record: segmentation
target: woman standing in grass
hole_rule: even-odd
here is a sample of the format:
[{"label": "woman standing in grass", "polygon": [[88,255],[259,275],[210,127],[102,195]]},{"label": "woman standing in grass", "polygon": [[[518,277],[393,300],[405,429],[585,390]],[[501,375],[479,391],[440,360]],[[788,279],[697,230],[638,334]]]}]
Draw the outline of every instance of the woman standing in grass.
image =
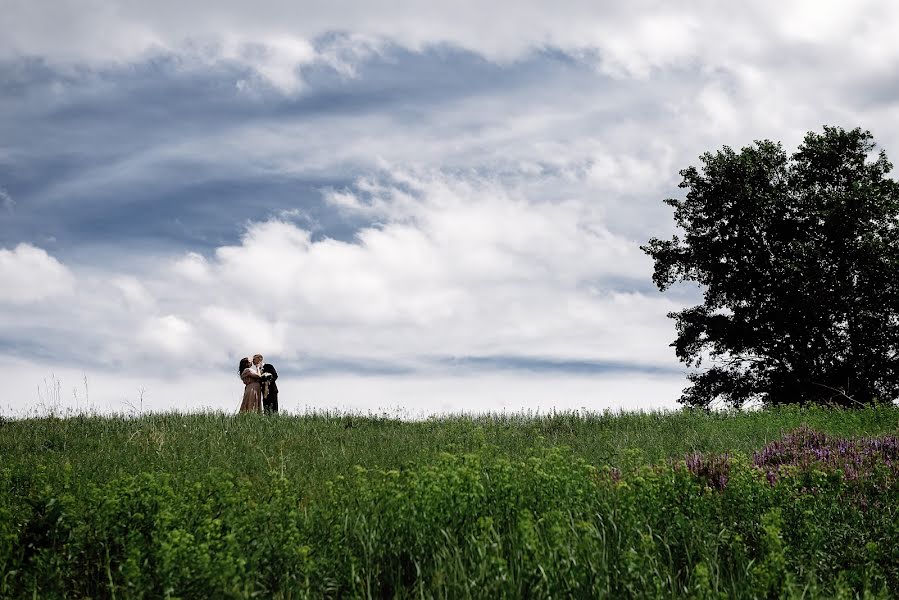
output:
[{"label": "woman standing in grass", "polygon": [[251,412],[262,413],[260,374],[252,368],[249,358],[244,357],[240,362],[239,367],[239,374],[245,385],[243,399],[238,413]]}]

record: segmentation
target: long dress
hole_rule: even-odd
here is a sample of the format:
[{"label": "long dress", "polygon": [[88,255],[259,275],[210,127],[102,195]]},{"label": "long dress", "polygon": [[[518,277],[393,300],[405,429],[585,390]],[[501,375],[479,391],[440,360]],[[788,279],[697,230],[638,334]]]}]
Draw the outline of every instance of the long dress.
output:
[{"label": "long dress", "polygon": [[243,399],[238,413],[251,412],[262,413],[262,404],[261,400],[262,396],[259,375],[251,368],[245,368],[241,375],[241,378],[245,385]]}]

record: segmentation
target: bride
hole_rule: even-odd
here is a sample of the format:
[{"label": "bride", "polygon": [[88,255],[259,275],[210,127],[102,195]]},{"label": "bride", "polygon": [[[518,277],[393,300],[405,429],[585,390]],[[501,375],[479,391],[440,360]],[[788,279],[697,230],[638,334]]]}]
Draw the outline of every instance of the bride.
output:
[{"label": "bride", "polygon": [[251,412],[262,413],[262,393],[260,380],[261,375],[256,367],[252,365],[250,359],[246,357],[240,360],[238,371],[241,379],[245,385],[244,395],[239,409],[239,413]]}]

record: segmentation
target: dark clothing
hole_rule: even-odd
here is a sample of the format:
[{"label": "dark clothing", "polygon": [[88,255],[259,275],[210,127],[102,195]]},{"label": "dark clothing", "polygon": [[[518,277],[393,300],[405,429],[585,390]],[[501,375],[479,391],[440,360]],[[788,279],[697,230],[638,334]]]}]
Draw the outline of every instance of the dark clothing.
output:
[{"label": "dark clothing", "polygon": [[263,409],[265,413],[272,414],[278,414],[278,388],[276,382],[278,375],[276,370],[271,364],[265,363],[262,368],[262,373],[271,373],[272,375],[270,382],[268,384],[268,394],[262,399]]},{"label": "dark clothing", "polygon": [[263,412],[266,414],[278,414],[278,393],[270,391],[267,397],[263,398]]},{"label": "dark clothing", "polygon": [[278,378],[277,372],[273,365],[265,363],[262,368],[262,373],[272,373],[271,383],[269,385],[269,391],[278,394],[278,388],[276,382]]}]

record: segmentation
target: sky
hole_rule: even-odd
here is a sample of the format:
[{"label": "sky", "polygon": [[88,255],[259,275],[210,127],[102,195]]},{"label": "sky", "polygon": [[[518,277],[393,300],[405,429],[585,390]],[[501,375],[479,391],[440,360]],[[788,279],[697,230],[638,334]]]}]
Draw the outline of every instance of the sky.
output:
[{"label": "sky", "polygon": [[384,412],[415,418],[444,412],[674,409],[688,373],[669,346],[676,334],[668,313],[697,303],[702,290],[685,284],[661,294],[651,283],[652,264],[639,245],[675,233],[666,197],[681,197],[679,170],[697,164],[701,153],[770,138],[792,152],[805,134],[828,125],[868,128],[888,155],[899,156],[899,5],[888,2],[627,2],[368,2],[48,0],[0,0],[0,357],[12,370],[0,398],[0,415],[55,411],[236,410],[243,390],[235,368],[240,357],[260,352],[280,370],[281,409],[297,413],[321,410]]}]

